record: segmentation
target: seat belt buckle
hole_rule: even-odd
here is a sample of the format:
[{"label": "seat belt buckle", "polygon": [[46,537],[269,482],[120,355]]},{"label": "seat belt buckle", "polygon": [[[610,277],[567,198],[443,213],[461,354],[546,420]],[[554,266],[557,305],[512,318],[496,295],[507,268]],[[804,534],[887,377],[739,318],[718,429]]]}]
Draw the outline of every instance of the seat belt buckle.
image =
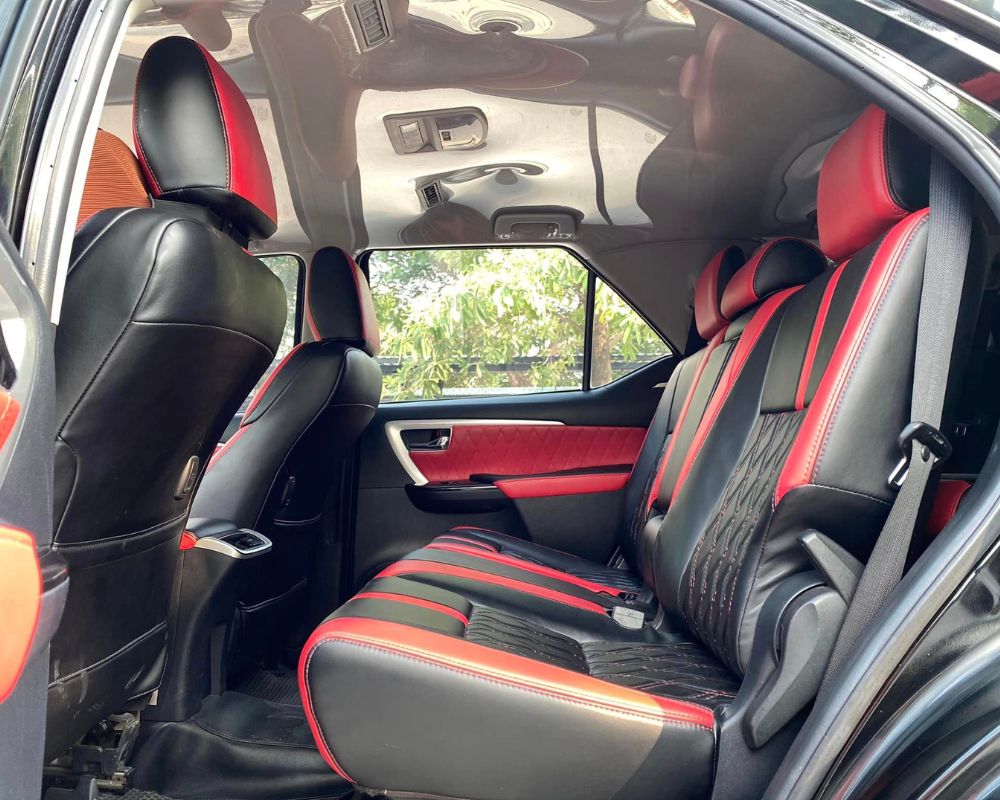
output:
[{"label": "seat belt buckle", "polygon": [[620,626],[629,630],[641,630],[645,623],[645,615],[641,610],[625,606],[617,606],[612,609],[611,614],[612,619]]},{"label": "seat belt buckle", "polygon": [[890,474],[888,481],[889,486],[897,489],[901,487],[907,476],[914,442],[920,443],[921,448],[920,454],[924,461],[933,460],[933,465],[937,466],[951,456],[953,448],[947,437],[937,428],[928,423],[920,422],[911,422],[905,426],[896,441],[903,456]]}]

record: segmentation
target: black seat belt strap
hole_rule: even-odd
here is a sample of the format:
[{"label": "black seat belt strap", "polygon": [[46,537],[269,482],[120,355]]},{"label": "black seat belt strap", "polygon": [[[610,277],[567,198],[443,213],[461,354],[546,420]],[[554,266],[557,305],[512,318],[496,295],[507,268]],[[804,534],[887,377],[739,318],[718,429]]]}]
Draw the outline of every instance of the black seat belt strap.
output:
[{"label": "black seat belt strap", "polygon": [[930,212],[927,249],[918,317],[910,422],[899,436],[903,458],[889,480],[900,488],[851,600],[826,671],[820,693],[821,698],[838,666],[850,655],[878,611],[901,578],[925,492],[936,466],[950,454],[952,448],[940,430],[955,336],[970,247],[972,223],[970,186],[942,156],[934,153],[930,175]]}]

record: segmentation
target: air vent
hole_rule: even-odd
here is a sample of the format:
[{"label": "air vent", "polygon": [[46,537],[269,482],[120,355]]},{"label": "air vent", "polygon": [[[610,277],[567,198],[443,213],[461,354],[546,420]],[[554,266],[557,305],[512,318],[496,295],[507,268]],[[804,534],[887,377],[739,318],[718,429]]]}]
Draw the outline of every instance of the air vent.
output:
[{"label": "air vent", "polygon": [[435,181],[419,188],[419,193],[422,201],[425,208],[431,208],[442,203],[444,200],[443,190],[439,181]]},{"label": "air vent", "polygon": [[372,49],[389,40],[392,35],[391,23],[381,0],[357,0],[354,5],[354,13],[357,29],[363,40],[363,49]]}]

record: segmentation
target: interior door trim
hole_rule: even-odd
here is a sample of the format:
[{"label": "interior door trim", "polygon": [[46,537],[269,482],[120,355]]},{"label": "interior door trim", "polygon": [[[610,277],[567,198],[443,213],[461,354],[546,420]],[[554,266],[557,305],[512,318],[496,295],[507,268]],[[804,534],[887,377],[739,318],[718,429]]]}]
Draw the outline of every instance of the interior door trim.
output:
[{"label": "interior door trim", "polygon": [[427,485],[428,481],[413,461],[402,437],[404,431],[469,426],[561,426],[565,424],[561,421],[522,419],[490,419],[465,418],[457,419],[392,420],[384,424],[384,430],[390,446],[403,469],[417,486]]}]

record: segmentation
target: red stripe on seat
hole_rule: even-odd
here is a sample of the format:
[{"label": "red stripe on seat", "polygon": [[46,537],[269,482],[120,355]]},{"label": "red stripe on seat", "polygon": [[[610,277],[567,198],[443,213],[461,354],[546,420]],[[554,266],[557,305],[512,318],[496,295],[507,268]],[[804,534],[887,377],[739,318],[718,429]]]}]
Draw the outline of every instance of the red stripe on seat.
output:
[{"label": "red stripe on seat", "polygon": [[433,542],[452,542],[459,543],[465,546],[481,548],[487,552],[498,553],[498,549],[486,543],[476,540],[455,535],[443,535],[437,537]]},{"label": "red stripe on seat", "polygon": [[229,451],[232,447],[249,428],[245,427],[240,427],[225,443],[217,447],[212,456],[206,468],[211,469],[214,465],[225,453]]},{"label": "red stripe on seat", "polygon": [[967,493],[973,487],[970,482],[962,480],[942,480],[939,484],[927,521],[927,531],[929,536],[933,537],[938,535],[957,513],[959,506]]},{"label": "red stripe on seat", "polygon": [[890,230],[872,260],[872,264],[865,276],[833,354],[780,475],[775,490],[774,501],[776,505],[790,491],[811,481],[834,414],[853,371],[854,366],[909,242],[928,215],[927,209],[914,213]]},{"label": "red stripe on seat", "polygon": [[473,569],[415,559],[396,562],[386,568],[375,577],[392,577],[418,573],[427,574],[437,574],[495,585],[550,600],[565,605],[600,614],[606,614],[604,606],[550,589],[514,579],[490,574]]},{"label": "red stripe on seat", "polygon": [[460,545],[442,544],[436,542],[429,545],[424,549],[434,549],[465,554],[473,556],[484,561],[512,566],[523,571],[541,575],[569,583],[596,593],[617,596],[623,595],[623,590],[593,582],[556,569],[525,560],[497,553],[489,553]]},{"label": "red stripe on seat", "polygon": [[495,485],[503,494],[512,499],[524,499],[609,492],[620,490],[626,485],[630,474],[623,472],[615,473],[596,473],[579,475],[515,478],[495,481]]},{"label": "red stripe on seat", "polygon": [[281,360],[272,371],[256,393],[242,416],[240,425],[244,425],[251,414],[263,399],[267,391],[279,373],[284,368],[295,353],[302,347],[304,343],[299,343],[292,348]]},{"label": "red stripe on seat", "polygon": [[763,302],[749,321],[724,370],[718,386],[712,396],[694,437],[678,476],[674,492],[678,492],[689,474],[728,397],[762,334],[774,315],[787,299],[798,291],[802,287],[792,287],[776,293]]},{"label": "red stripe on seat", "polygon": [[448,606],[431,601],[406,595],[375,591],[369,591],[356,594],[351,600],[368,599],[385,600],[398,602],[445,614],[461,621],[464,625],[468,625],[468,617],[459,611]]},{"label": "red stripe on seat", "polygon": [[805,396],[813,368],[816,354],[829,310],[837,286],[845,268],[849,262],[845,262],[841,266],[835,269],[824,290],[814,323],[803,364],[795,397],[795,409],[800,410],[805,409]]},{"label": "red stripe on seat", "polygon": [[[535,660],[446,635],[392,622],[348,617],[339,617],[323,623],[308,640],[300,660],[300,678],[305,708],[315,735],[318,730],[308,692],[308,671],[312,653],[327,642],[345,642],[402,655],[473,677],[525,690],[552,698],[651,723],[691,725],[714,731],[715,717],[710,709],[690,703],[649,694]],[[326,745],[320,733],[316,738],[322,750]]]},{"label": "red stripe on seat", "polygon": [[[694,395],[712,351],[720,344],[724,336],[726,329],[722,328],[708,343],[703,352],[674,429],[675,433],[680,432],[690,408]],[[671,436],[666,450],[661,460],[647,499],[646,507],[647,513],[653,506],[659,494],[666,468],[672,455],[676,440],[676,436]]]}]

